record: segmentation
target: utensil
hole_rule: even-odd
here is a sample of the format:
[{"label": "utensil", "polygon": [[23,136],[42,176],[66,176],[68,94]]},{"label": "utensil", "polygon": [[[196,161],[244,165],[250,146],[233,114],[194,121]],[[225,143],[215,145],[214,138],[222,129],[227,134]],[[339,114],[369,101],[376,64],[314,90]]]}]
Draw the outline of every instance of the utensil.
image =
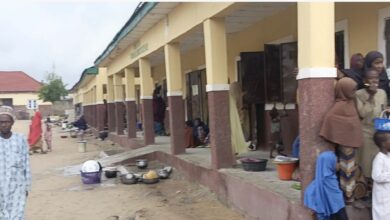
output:
[{"label": "utensil", "polygon": [[148,164],[147,160],[145,159],[138,159],[140,160],[136,160],[136,165],[139,169],[143,169],[147,168]]}]

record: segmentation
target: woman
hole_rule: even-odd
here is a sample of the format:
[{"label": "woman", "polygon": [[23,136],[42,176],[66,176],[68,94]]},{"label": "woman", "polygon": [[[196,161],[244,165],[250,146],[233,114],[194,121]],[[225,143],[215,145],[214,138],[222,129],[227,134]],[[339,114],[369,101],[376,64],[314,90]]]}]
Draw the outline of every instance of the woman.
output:
[{"label": "woman", "polygon": [[389,80],[383,64],[384,60],[383,56],[380,52],[376,51],[371,51],[366,55],[364,63],[364,70],[366,71],[371,68],[375,69],[379,74],[379,88],[384,90],[386,92],[387,98],[390,98],[390,91]]},{"label": "woman", "polygon": [[41,113],[38,111],[37,111],[32,119],[29,132],[28,141],[30,147],[30,151],[31,151],[35,153],[37,149],[38,150],[41,150],[41,153],[44,154],[42,136],[42,126],[41,122],[42,118]]},{"label": "woman", "polygon": [[340,163],[340,184],[346,198],[346,202],[350,204],[355,201],[354,191],[356,187],[357,176],[355,176],[358,168],[357,157],[357,149],[361,147],[363,143],[362,127],[354,101],[357,84],[352,78],[344,77],[337,82],[335,89],[335,103],[325,116],[320,132],[320,135],[325,139],[337,145],[337,149]]},{"label": "woman", "polygon": [[348,77],[352,78],[358,85],[358,89],[360,89],[364,87],[363,78],[364,62],[364,58],[362,54],[361,53],[357,53],[353,55],[352,56],[350,60],[350,69],[346,69],[341,71]]},{"label": "woman", "polygon": [[362,121],[363,129],[364,142],[363,146],[359,151],[359,161],[364,173],[365,177],[371,177],[372,163],[373,159],[378,152],[379,151],[376,146],[373,140],[374,131],[374,118],[379,117],[381,113],[387,106],[388,102],[387,96],[385,91],[377,87],[380,85],[380,74],[376,69],[372,68],[365,71],[364,74],[364,83],[368,86],[364,89],[361,89],[356,92],[356,101],[358,112]]}]

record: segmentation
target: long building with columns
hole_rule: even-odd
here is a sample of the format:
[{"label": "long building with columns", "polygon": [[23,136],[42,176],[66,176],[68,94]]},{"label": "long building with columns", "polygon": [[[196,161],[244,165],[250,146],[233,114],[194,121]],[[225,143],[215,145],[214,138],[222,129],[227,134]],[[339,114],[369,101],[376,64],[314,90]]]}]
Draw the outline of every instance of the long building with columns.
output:
[{"label": "long building with columns", "polygon": [[[211,180],[222,184],[223,190],[211,182],[209,187],[218,194],[223,194],[230,205],[250,218],[259,219],[261,215],[265,215],[264,219],[308,219],[309,213],[297,202],[286,202],[276,193],[270,193],[259,190],[247,191],[256,184],[239,183],[234,178],[236,188],[230,188],[224,168],[228,169],[234,166],[236,159],[231,146],[231,130],[229,120],[229,88],[232,83],[238,84],[241,89],[240,97],[244,100],[242,124],[246,138],[257,142],[260,149],[269,149],[271,137],[270,109],[275,108],[284,113],[282,123],[282,140],[288,152],[293,139],[299,134],[301,139],[300,164],[303,189],[313,179],[316,154],[329,146],[318,136],[323,117],[334,102],[334,82],[336,75],[336,63],[339,68],[349,68],[349,59],[352,54],[378,50],[385,55],[386,68],[390,63],[390,3],[312,2],[249,2],[187,2],[183,3],[163,2],[146,2],[140,4],[127,22],[95,62],[95,67],[86,69],[73,89],[76,104],[83,108],[89,124],[98,131],[108,128],[112,139],[125,146],[129,145],[136,136],[136,123],[142,121],[143,131],[143,145],[147,146],[155,143],[153,124],[153,91],[157,84],[163,87],[163,96],[169,102],[167,107],[171,150],[170,155],[183,155],[188,151],[184,146],[184,121],[199,117],[210,125],[210,168],[200,173],[212,176]],[[272,210],[276,205],[287,211],[265,214],[261,211]],[[300,69],[298,75],[293,74],[296,67]],[[206,185],[207,180],[200,180]],[[251,199],[244,200],[245,195]]]}]

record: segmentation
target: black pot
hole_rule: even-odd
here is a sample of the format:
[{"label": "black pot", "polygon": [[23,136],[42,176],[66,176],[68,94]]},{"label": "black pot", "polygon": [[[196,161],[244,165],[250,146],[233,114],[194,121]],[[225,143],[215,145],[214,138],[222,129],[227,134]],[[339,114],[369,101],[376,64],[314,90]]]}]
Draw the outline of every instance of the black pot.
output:
[{"label": "black pot", "polygon": [[138,182],[138,181],[137,177],[133,174],[124,174],[123,176],[122,174],[120,178],[121,182],[121,183],[126,184],[134,184]]},{"label": "black pot", "polygon": [[115,170],[105,170],[105,176],[108,178],[116,178],[117,176],[117,172],[119,171]]},{"label": "black pot", "polygon": [[246,171],[265,171],[266,169],[267,161],[269,160],[265,159],[256,159],[248,158],[244,158],[240,160],[242,164],[243,169]]}]

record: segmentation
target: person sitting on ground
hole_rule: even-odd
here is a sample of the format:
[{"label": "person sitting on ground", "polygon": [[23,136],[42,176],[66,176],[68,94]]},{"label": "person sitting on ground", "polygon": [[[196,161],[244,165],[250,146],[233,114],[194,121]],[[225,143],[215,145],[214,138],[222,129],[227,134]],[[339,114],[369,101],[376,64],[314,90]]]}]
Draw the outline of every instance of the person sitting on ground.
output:
[{"label": "person sitting on ground", "polygon": [[88,126],[86,120],[85,120],[83,115],[81,115],[79,119],[72,123],[72,125],[78,128],[79,129],[78,134],[79,135],[81,140],[85,139],[84,138],[84,134],[85,132],[88,128]]},{"label": "person sitting on ground", "polygon": [[375,157],[373,164],[372,176],[373,180],[372,207],[372,212],[373,220],[389,220],[390,218],[390,162],[390,131],[377,131],[374,135],[374,140],[380,151]]},{"label": "person sitting on ground", "polygon": [[195,142],[195,146],[203,146],[208,144],[209,136],[208,138],[209,133],[209,129],[207,125],[199,118],[196,118],[194,119],[193,134]]},{"label": "person sitting on ground", "polygon": [[42,121],[41,123],[42,118],[41,114],[38,110],[32,118],[31,124],[30,126],[28,138],[28,142],[30,147],[30,152],[32,153],[36,153],[38,149],[39,150],[40,150],[42,154],[47,153],[43,150],[42,131]]},{"label": "person sitting on ground", "polygon": [[304,205],[310,209],[315,212],[318,220],[329,220],[333,219],[344,220],[349,220],[345,210],[345,205],[343,196],[343,192],[340,189],[336,174],[336,169],[337,159],[335,153],[332,151],[323,151],[318,157],[316,163],[315,178],[309,185],[306,189],[304,193]]},{"label": "person sitting on ground", "polygon": [[185,122],[185,147],[187,148],[191,148],[195,147],[194,141],[193,130],[193,124],[192,120],[189,120]]}]

